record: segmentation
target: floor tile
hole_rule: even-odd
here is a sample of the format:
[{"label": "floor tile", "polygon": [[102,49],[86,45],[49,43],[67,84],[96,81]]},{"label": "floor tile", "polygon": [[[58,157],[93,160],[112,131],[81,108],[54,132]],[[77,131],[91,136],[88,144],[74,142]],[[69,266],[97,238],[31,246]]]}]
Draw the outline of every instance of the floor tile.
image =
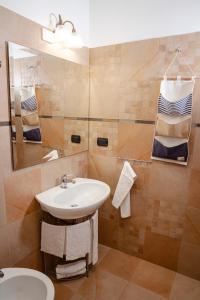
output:
[{"label": "floor tile", "polygon": [[146,261],[141,261],[136,268],[136,269],[131,279],[131,282],[150,290],[156,293],[165,297],[168,297],[170,293],[175,276],[176,273],[168,269],[159,266],[148,262]]},{"label": "floor tile", "polygon": [[96,270],[84,281],[77,293],[81,299],[94,300],[108,300],[110,299],[115,300],[119,300],[122,293],[124,289],[127,285],[127,281],[124,280],[107,272]]},{"label": "floor tile", "polygon": [[130,280],[136,268],[140,261],[140,259],[129,255],[114,249],[111,249],[108,253],[103,259],[101,263],[99,265],[99,269],[102,270],[112,273],[114,275],[126,280]]},{"label": "floor tile", "polygon": [[163,297],[150,291],[138,286],[134,284],[129,283],[127,287],[125,289],[120,298],[120,300],[162,300],[167,299]]},{"label": "floor tile", "polygon": [[55,300],[67,300],[71,299],[72,295],[72,291],[66,286],[61,282],[59,283],[54,283],[55,291]]},{"label": "floor tile", "polygon": [[172,300],[199,300],[200,298],[200,281],[195,280],[186,276],[180,274],[176,274],[176,276],[172,289],[171,294],[169,299]]},{"label": "floor tile", "polygon": [[112,249],[104,245],[100,244],[99,243],[98,252],[98,263],[100,263],[105,256],[106,254],[107,256],[108,252]]},{"label": "floor tile", "polygon": [[82,277],[82,278],[74,280],[68,281],[63,282],[63,284],[73,292],[77,292],[78,291],[80,287],[86,279],[86,277]]}]

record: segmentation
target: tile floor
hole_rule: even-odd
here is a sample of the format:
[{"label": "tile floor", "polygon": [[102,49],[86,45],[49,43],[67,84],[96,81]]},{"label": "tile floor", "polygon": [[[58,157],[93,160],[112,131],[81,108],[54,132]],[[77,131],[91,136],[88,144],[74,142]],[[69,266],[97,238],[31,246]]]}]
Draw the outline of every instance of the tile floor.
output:
[{"label": "tile floor", "polygon": [[62,283],[55,283],[56,295],[55,300],[167,300],[200,300],[200,282],[191,278],[182,275],[170,270],[135,257],[128,255],[117,250],[101,245],[99,247],[99,262],[90,272],[89,278],[83,278],[75,281]]}]

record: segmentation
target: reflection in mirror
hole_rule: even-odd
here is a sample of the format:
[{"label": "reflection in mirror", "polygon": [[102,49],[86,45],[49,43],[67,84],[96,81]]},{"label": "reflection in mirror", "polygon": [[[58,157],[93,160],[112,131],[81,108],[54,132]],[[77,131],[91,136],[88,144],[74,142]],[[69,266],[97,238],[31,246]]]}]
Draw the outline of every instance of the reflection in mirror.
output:
[{"label": "reflection in mirror", "polygon": [[[13,155],[13,163],[14,169],[18,169],[49,161],[84,151],[88,150],[88,121],[89,99],[89,71],[88,66],[78,64],[38,51],[13,43],[9,42],[8,45],[9,63],[10,89],[11,128]],[[72,135],[76,135],[80,136],[80,143],[75,143],[71,137]]]}]

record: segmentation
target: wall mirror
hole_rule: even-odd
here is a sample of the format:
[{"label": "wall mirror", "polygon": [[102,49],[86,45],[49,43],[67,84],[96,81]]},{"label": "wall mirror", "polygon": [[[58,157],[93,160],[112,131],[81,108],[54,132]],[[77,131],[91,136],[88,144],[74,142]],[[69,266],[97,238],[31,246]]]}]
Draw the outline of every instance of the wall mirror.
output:
[{"label": "wall mirror", "polygon": [[88,150],[88,122],[89,100],[89,68],[88,66],[75,63],[32,49],[10,42],[8,44],[9,72],[10,94],[11,136],[13,159],[13,167],[15,170],[31,166]]}]

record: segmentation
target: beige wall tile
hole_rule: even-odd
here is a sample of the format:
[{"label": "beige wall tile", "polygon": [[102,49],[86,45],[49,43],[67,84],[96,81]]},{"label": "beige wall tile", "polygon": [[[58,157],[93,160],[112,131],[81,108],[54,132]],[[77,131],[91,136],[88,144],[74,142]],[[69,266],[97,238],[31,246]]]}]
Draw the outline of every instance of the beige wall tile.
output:
[{"label": "beige wall tile", "polygon": [[[87,151],[88,149],[88,140],[89,136],[88,127],[89,125],[87,119],[86,121],[80,120],[69,120],[65,119],[64,124],[64,143],[65,141],[64,147],[64,151],[65,155],[68,155],[82,152],[83,151]],[[81,140],[80,144],[72,143],[71,140],[71,135],[80,135],[81,139]]]},{"label": "beige wall tile", "polygon": [[8,227],[6,226],[0,228],[0,264],[1,268],[7,267],[11,266],[11,259],[9,243],[10,238],[8,233]]},{"label": "beige wall tile", "polygon": [[152,125],[137,124],[123,123],[119,122],[118,135],[118,145],[117,149],[118,156],[131,159],[146,160],[150,160],[152,151],[153,138],[154,134],[154,126]]},{"label": "beige wall tile", "polygon": [[32,253],[40,248],[40,212],[36,211],[26,216],[22,219],[16,221],[8,225],[7,233],[9,237],[9,243],[11,259],[12,265],[14,265]]},{"label": "beige wall tile", "polygon": [[7,212],[7,218],[8,224],[22,218],[26,215],[31,213],[34,211],[39,209],[39,205],[35,199],[35,195],[41,192],[41,173],[40,169],[32,169],[31,171],[21,172],[17,172],[12,175],[5,180],[5,193]]},{"label": "beige wall tile", "polygon": [[166,236],[151,232],[150,230],[147,230],[145,235],[144,250],[144,256],[143,254],[144,259],[145,259],[154,263],[165,267],[172,270],[177,270],[177,266],[179,253],[180,245],[180,240],[172,238]]},{"label": "beige wall tile", "polygon": [[179,258],[178,263],[178,272],[195,279],[200,280],[200,274],[199,263],[198,263],[200,260],[200,247],[199,245],[195,245],[188,243],[182,242],[180,250]]},{"label": "beige wall tile", "polygon": [[[90,121],[89,124],[89,149],[90,153],[99,155],[108,156],[115,156],[117,155],[118,135],[118,123],[116,122],[108,122],[94,121]],[[97,139],[98,137],[103,138],[107,138],[108,140],[108,146],[106,147],[98,146],[97,143]]]},{"label": "beige wall tile", "polygon": [[15,266],[16,267],[25,268],[29,268],[37,270],[43,272],[44,267],[43,266],[42,254],[39,249],[33,252],[29,255],[28,255],[24,258],[16,263]]},{"label": "beige wall tile", "polygon": [[48,147],[54,149],[64,150],[64,119],[45,119],[41,118],[40,121],[41,134],[42,142],[43,146]]}]

